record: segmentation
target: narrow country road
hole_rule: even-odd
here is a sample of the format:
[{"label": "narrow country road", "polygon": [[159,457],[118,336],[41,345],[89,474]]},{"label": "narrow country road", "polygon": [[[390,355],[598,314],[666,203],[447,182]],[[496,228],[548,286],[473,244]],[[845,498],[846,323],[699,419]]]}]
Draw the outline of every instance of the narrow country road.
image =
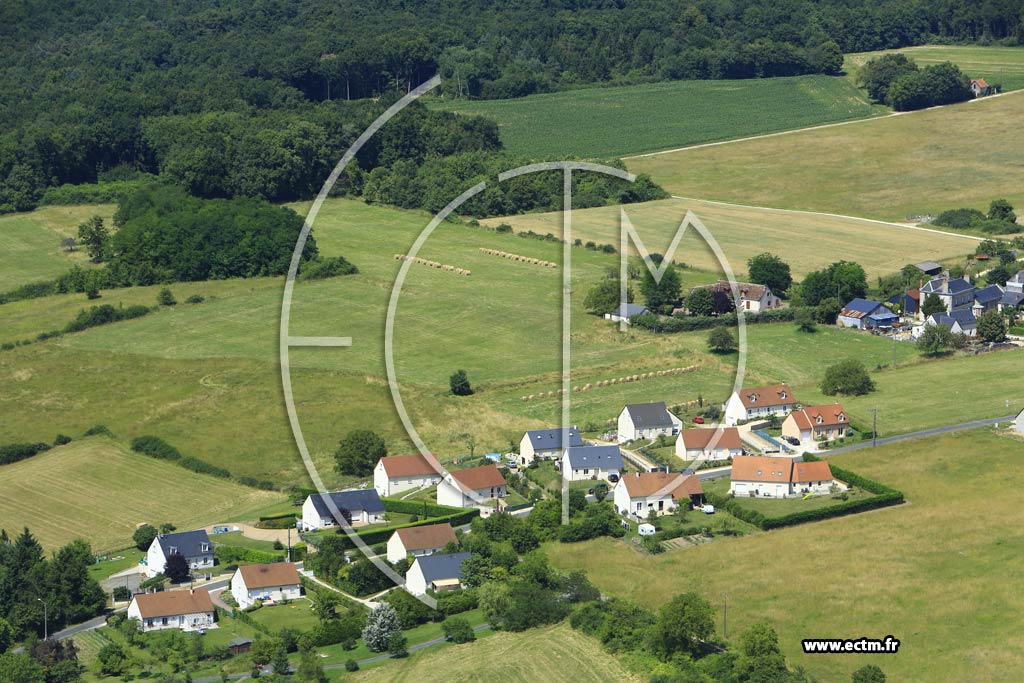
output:
[{"label": "narrow country road", "polygon": [[[1012,422],[1015,416],[1007,416],[974,421],[940,427],[899,435],[877,439],[877,445],[884,445],[910,439],[935,435],[992,425],[1003,422]],[[860,443],[833,449],[820,454],[825,457],[840,453],[873,447],[871,440]]]}]

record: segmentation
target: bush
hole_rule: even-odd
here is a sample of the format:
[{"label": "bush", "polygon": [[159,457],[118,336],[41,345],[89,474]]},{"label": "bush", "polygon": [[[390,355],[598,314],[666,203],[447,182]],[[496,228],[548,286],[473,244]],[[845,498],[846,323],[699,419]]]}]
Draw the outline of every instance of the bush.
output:
[{"label": "bush", "polygon": [[184,301],[189,304],[196,304],[204,302],[205,298],[201,295],[197,294],[193,294]]},{"label": "bush", "polygon": [[169,288],[162,288],[158,294],[157,301],[160,306],[173,306],[177,304],[177,301],[173,294]]},{"label": "bush", "polygon": [[93,306],[86,310],[80,311],[76,318],[65,326],[63,330],[64,333],[72,333],[98,326],[120,321],[138,318],[146,315],[151,311],[148,307],[139,305],[117,308],[109,304]]},{"label": "bush", "polygon": [[830,395],[842,394],[847,395],[863,395],[869,393],[875,389],[875,385],[863,363],[854,359],[848,359],[828,367],[820,387],[823,394]]},{"label": "bush", "polygon": [[54,440],[54,446],[64,445],[72,441],[72,437],[62,434],[58,434]]},{"label": "bush", "polygon": [[132,439],[130,446],[133,451],[155,458],[176,461],[180,460],[182,456],[178,450],[159,437],[146,435]]},{"label": "bush", "polygon": [[121,602],[130,600],[132,596],[131,590],[126,586],[117,585],[113,588],[112,593],[113,600],[116,601]]},{"label": "bush", "polygon": [[446,637],[454,643],[459,644],[474,641],[476,638],[473,629],[468,620],[462,617],[452,617],[445,620],[442,626],[443,631]]},{"label": "bush", "polygon": [[35,443],[17,443],[0,446],[0,465],[9,464],[32,457],[40,453],[50,449],[50,445],[43,442]]},{"label": "bush", "polygon": [[345,670],[349,672],[354,672],[359,670],[359,665],[354,659],[350,658],[345,661]]},{"label": "bush", "polygon": [[91,436],[102,435],[110,437],[114,436],[113,432],[109,428],[102,424],[98,424],[91,427],[84,432],[84,436],[88,437]]},{"label": "bush", "polygon": [[228,470],[211,464],[197,458],[190,456],[182,456],[178,462],[182,467],[198,473],[211,475],[222,478],[230,478],[231,474]]},{"label": "bush", "polygon": [[303,280],[317,280],[358,273],[358,268],[342,256],[326,258],[318,258],[303,265],[300,273],[299,278]]}]

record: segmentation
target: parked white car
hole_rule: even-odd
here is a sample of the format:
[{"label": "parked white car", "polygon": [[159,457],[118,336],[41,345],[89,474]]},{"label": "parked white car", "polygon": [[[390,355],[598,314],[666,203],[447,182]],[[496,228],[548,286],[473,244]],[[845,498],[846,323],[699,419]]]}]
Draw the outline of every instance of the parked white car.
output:
[{"label": "parked white car", "polygon": [[715,510],[714,506],[710,504],[706,504],[701,506],[700,510],[705,514],[714,514]]}]

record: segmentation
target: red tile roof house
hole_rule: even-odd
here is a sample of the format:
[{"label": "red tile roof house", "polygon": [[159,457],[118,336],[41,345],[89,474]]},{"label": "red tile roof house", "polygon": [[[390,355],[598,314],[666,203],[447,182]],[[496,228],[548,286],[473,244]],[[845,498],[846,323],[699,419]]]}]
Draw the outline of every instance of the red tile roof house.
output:
[{"label": "red tile roof house", "polygon": [[128,618],[139,620],[143,632],[170,629],[178,629],[184,631],[192,631],[216,627],[214,616],[214,608],[207,589],[200,588],[189,590],[176,590],[134,595],[127,611]]},{"label": "red tile roof house", "polygon": [[678,457],[686,461],[703,460],[726,460],[742,454],[743,448],[738,429],[734,427],[720,427],[718,428],[704,428],[684,429],[677,438],[675,452]]},{"label": "red tile roof house", "polygon": [[734,426],[751,420],[768,418],[772,415],[783,417],[797,407],[798,401],[789,386],[785,384],[778,384],[758,387],[746,387],[732,394],[723,407],[725,423]]},{"label": "red tile roof house", "polygon": [[699,478],[695,475],[686,475],[678,473],[652,472],[641,473],[636,472],[623,475],[614,488],[613,497],[615,509],[622,515],[642,519],[646,518],[651,510],[655,510],[658,515],[669,514],[681,506],[690,504],[699,505],[704,502],[704,494]]},{"label": "red tile roof house", "polygon": [[439,463],[431,455],[429,459],[421,454],[388,456],[380,459],[374,469],[374,487],[380,496],[390,496],[405,491],[432,486],[438,484],[442,477]]},{"label": "red tile roof house", "polygon": [[839,403],[835,404],[805,407],[790,414],[782,424],[782,436],[797,438],[805,447],[815,445],[820,441],[829,441],[847,436],[850,432],[849,418]]},{"label": "red tile roof house", "polygon": [[975,97],[980,97],[991,94],[994,90],[984,79],[980,78],[978,79],[971,79],[970,84],[970,88]]},{"label": "red tile roof house", "polygon": [[[744,312],[751,313],[758,313],[765,310],[775,309],[781,307],[781,299],[772,292],[768,286],[759,284],[740,282],[736,283],[740,298],[739,305]],[[727,280],[720,280],[713,284],[695,287],[690,290],[701,289],[709,289],[715,294],[723,295],[729,299],[733,297],[732,284]]]},{"label": "red tile roof house", "polygon": [[459,543],[454,531],[449,523],[400,528],[392,534],[387,544],[387,560],[394,564],[410,555],[416,557],[433,554],[439,552],[450,542]]},{"label": "red tile roof house", "polygon": [[836,482],[833,477],[828,463],[823,461],[804,462],[785,457],[753,456],[742,456],[734,459],[730,476],[730,493],[736,496],[757,496],[779,498],[803,496],[809,493],[826,494]]},{"label": "red tile roof house", "polygon": [[491,464],[478,467],[449,472],[441,481],[437,489],[437,504],[454,507],[490,509],[497,499],[506,496],[506,481],[496,466]]}]

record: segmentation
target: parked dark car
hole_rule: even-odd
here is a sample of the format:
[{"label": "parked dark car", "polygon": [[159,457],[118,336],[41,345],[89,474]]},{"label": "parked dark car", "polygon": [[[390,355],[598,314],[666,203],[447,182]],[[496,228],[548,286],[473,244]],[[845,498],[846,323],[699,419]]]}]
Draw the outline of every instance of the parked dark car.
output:
[{"label": "parked dark car", "polygon": [[783,436],[784,440],[790,444],[796,446],[800,446],[800,440],[795,437],[789,436]]}]

